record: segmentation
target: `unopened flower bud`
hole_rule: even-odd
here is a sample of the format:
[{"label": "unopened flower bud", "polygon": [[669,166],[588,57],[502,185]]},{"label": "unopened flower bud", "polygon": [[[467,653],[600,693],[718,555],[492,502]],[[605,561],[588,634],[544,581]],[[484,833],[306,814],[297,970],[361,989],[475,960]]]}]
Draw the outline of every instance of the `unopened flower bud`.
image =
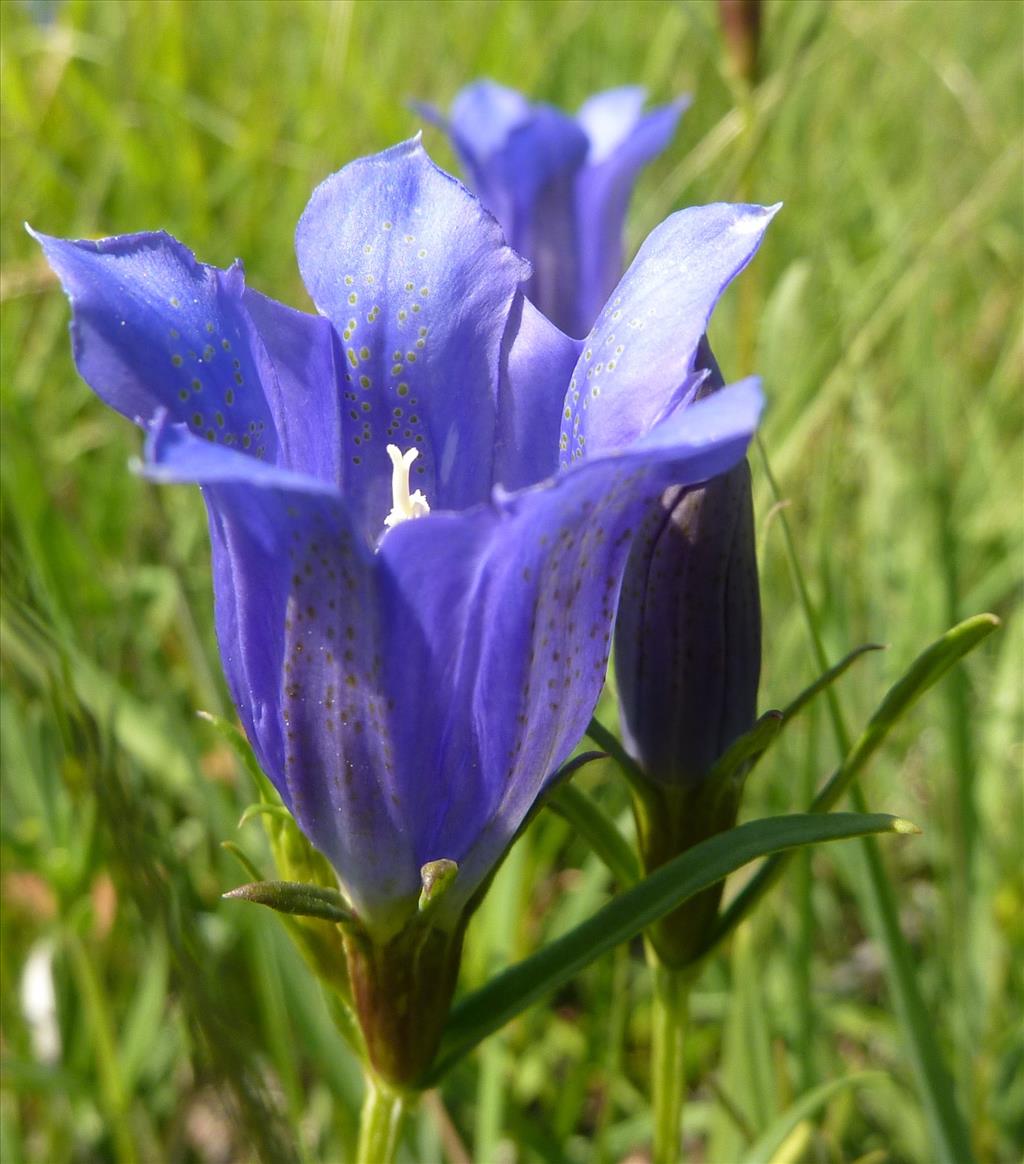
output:
[{"label": "unopened flower bud", "polygon": [[663,785],[698,786],[724,751],[754,723],[760,666],[760,614],[749,465],[745,461],[701,487],[668,489],[635,545],[624,582],[616,630],[616,668],[624,741],[651,781]]},{"label": "unopened flower bud", "polygon": [[[742,773],[715,771],[715,764],[735,741],[754,726],[761,654],[761,626],[750,470],[746,461],[700,487],[669,489],[650,514],[633,547],[622,590],[615,634],[616,673],[623,741],[646,778],[635,799],[644,867],[650,872],[705,838],[734,825],[742,788]],[[682,966],[698,952],[718,908],[720,885],[691,900],[657,926],[651,937],[664,962]],[[710,390],[719,383],[716,368]]]}]

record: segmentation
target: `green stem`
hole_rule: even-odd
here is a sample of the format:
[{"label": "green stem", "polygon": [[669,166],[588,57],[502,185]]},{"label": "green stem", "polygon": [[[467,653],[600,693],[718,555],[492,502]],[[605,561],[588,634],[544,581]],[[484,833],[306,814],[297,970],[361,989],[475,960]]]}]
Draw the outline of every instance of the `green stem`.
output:
[{"label": "green stem", "polygon": [[684,1052],[692,971],[667,968],[657,957],[652,947],[648,946],[652,974],[653,996],[651,1066],[651,1080],[653,1119],[653,1164],[677,1164],[681,1157],[681,1125],[685,1085]]},{"label": "green stem", "polygon": [[408,1100],[406,1096],[388,1087],[368,1074],[366,1080],[366,1092],[361,1114],[356,1164],[391,1164],[396,1158],[402,1124]]}]

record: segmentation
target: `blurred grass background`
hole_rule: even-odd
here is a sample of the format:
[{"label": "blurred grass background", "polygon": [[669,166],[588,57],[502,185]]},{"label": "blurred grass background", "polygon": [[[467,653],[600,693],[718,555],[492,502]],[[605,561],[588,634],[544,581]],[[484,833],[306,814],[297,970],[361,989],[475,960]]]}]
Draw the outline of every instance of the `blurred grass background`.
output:
[{"label": "blurred grass background", "polygon": [[[600,87],[643,82],[656,100],[695,94],[674,146],[642,178],[630,220],[633,245],[675,207],[737,197],[786,202],[747,280],[761,320],[749,352],[736,337],[737,291],[717,311],[711,339],[727,374],[754,363],[771,399],[764,434],[832,658],[869,639],[890,644],[842,680],[843,711],[857,726],[919,649],[957,619],[988,608],[1005,627],[915,711],[886,748],[866,785],[872,807],[911,817],[925,835],[884,847],[923,990],[982,1161],[1015,1161],[1024,1142],[1024,887],[1022,548],[1022,60],[1024,8],[995,0],[768,2],[762,82],[744,113],[723,66],[712,3],[377,2],[5,3],[2,16],[2,396],[3,737],[0,1158],[5,1162],[345,1160],[359,1100],[360,1081],[309,978],[272,915],[218,897],[246,877],[218,843],[231,838],[269,870],[259,823],[235,827],[253,792],[197,709],[227,710],[213,639],[205,520],[197,492],[153,487],[125,470],[139,438],[77,379],[70,357],[67,304],[20,223],[60,235],[92,236],[163,227],[219,266],[243,256],[252,286],[307,308],[292,254],[292,229],[314,185],[336,167],[415,132],[410,96],[446,105],[460,84],[484,74],[571,109]],[[727,1164],[811,1086],[872,1071],[838,1089],[787,1137],[778,1161],[929,1161],[929,1144],[874,943],[858,905],[863,872],[857,849],[840,847],[803,859],[698,981],[688,1055],[692,1093],[685,1120],[690,1160]],[[638,951],[622,950],[495,1038],[425,1106],[406,1149],[409,1160],[637,1161],[646,1139],[647,978]],[[586,916],[614,887],[563,822],[544,813],[509,859],[472,928],[462,983],[470,985]],[[763,707],[783,704],[815,674],[762,466],[755,455],[766,628]],[[800,809],[836,759],[824,714],[816,708],[791,729],[750,786],[745,816]],[[57,1029],[28,1024],[20,989],[28,960],[53,967]],[[617,814],[626,801],[610,770],[584,781]],[[427,130],[427,147],[445,167],[455,164],[439,133]]]}]

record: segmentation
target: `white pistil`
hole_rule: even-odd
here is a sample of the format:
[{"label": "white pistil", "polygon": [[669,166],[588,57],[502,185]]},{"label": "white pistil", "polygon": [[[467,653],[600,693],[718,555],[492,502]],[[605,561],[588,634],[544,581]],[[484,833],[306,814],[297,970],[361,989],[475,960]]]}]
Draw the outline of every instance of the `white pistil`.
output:
[{"label": "white pistil", "polygon": [[388,444],[386,450],[392,462],[392,488],[393,500],[392,509],[385,519],[385,527],[390,528],[404,521],[424,516],[430,512],[430,508],[422,491],[418,490],[410,494],[409,485],[409,475],[412,463],[418,455],[418,449],[412,448],[403,454],[396,445]]}]

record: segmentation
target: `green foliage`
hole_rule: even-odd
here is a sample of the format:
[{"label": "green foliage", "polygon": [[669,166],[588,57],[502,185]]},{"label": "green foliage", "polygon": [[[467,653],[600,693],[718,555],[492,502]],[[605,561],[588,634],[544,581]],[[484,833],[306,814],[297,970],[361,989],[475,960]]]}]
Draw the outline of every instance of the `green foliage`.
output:
[{"label": "green foliage", "polygon": [[[314,184],[338,165],[414,132],[409,96],[446,103],[461,83],[483,73],[569,107],[606,85],[644,82],[659,101],[685,90],[696,95],[672,150],[643,177],[630,221],[633,244],[675,206],[737,197],[786,202],[758,259],[717,313],[711,339],[727,377],[758,368],[770,399],[764,437],[825,656],[833,663],[867,640],[890,644],[841,676],[831,692],[857,732],[928,641],[979,610],[993,610],[1005,624],[886,735],[860,779],[871,810],[912,817],[925,835],[876,852],[872,873],[851,845],[797,855],[777,887],[708,962],[692,993],[684,1132],[694,1159],[855,1159],[881,1149],[891,1161],[932,1161],[928,1122],[890,990],[864,878],[884,877],[934,1039],[947,1063],[980,1160],[1009,1162],[1024,1133],[1020,1076],[1024,1039],[1009,1018],[1024,1009],[1021,570],[1022,379],[1021,8],[998,0],[767,2],[764,81],[748,103],[736,103],[720,57],[713,4],[566,0],[162,3],[67,0],[36,24],[26,4],[1,4],[3,173],[0,515],[3,525],[0,1146],[4,1162],[350,1158],[361,1097],[360,1074],[319,989],[276,917],[220,898],[240,877],[226,840],[266,877],[273,865],[261,820],[237,826],[253,790],[231,746],[194,717],[230,713],[213,642],[205,519],[196,494],[156,487],[125,471],[138,437],[76,379],[67,340],[67,305],[20,224],[72,236],[165,227],[218,265],[244,256],[251,285],[306,308],[290,245],[295,222]],[[461,1060],[406,1134],[405,1160],[459,1159],[522,1161],[618,1161],[648,1141],[649,976],[638,950],[620,945]],[[602,815],[570,801],[536,818],[499,872],[467,936],[462,997],[595,915],[619,885],[583,838],[602,835],[624,881],[630,866],[606,825],[630,833],[626,795],[609,761],[575,777]],[[784,707],[819,674],[771,485],[754,457],[766,626],[762,707]],[[848,750],[832,739],[820,699],[787,726],[747,780],[746,819],[803,811]],[[19,997],[30,952],[52,967],[61,1055],[41,1055]],[[437,132],[426,142],[441,164],[455,165]]]}]

